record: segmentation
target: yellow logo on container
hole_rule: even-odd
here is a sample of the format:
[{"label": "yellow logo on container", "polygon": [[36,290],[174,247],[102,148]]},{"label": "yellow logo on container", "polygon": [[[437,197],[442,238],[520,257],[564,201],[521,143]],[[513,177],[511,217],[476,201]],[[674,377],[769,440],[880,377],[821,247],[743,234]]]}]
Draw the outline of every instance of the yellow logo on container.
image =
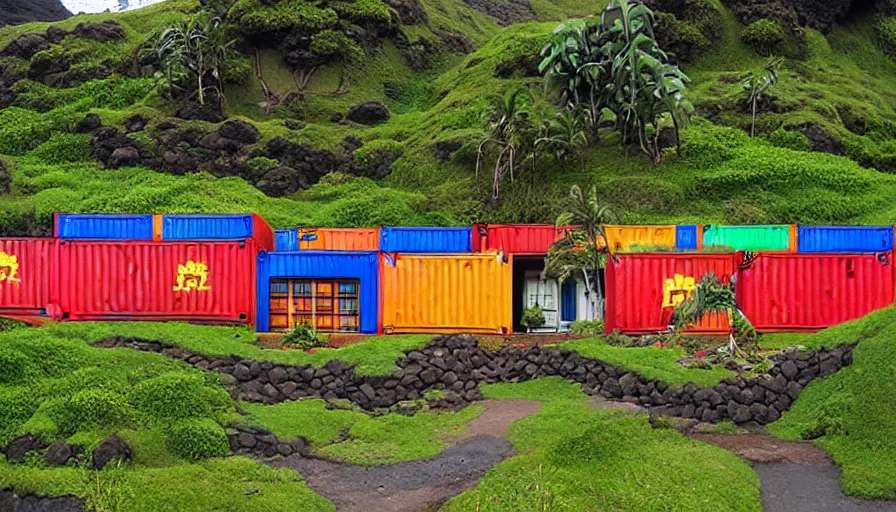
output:
[{"label": "yellow logo on container", "polygon": [[207,285],[208,273],[208,266],[204,263],[189,260],[184,264],[178,265],[177,272],[176,284],[173,288],[174,291],[180,291],[191,292],[192,290],[201,291],[207,291],[212,289]]},{"label": "yellow logo on container", "polygon": [[665,279],[663,286],[663,308],[674,307],[681,303],[692,295],[696,285],[694,277],[675,274],[674,277]]},{"label": "yellow logo on container", "polygon": [[19,267],[16,256],[0,251],[0,282],[4,281],[13,282],[18,282],[21,280],[16,277]]}]

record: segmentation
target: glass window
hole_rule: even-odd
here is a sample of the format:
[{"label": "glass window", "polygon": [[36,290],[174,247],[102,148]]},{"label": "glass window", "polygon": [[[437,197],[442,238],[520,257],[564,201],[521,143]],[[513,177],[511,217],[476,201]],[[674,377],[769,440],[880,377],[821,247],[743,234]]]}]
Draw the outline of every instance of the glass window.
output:
[{"label": "glass window", "polygon": [[318,330],[324,332],[359,332],[360,328],[360,283],[356,280],[340,280],[279,279],[270,281],[270,325],[273,330],[288,330],[305,321],[309,322]]}]

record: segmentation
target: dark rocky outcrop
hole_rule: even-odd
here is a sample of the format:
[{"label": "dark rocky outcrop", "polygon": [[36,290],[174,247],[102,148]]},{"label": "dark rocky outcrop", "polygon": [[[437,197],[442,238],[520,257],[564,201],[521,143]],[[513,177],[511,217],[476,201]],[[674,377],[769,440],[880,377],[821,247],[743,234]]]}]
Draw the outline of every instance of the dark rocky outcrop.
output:
[{"label": "dark rocky outcrop", "polygon": [[429,19],[428,15],[419,0],[385,0],[385,3],[391,7],[397,15],[399,23],[403,25],[423,25],[428,24]]},{"label": "dark rocky outcrop", "polygon": [[278,456],[286,457],[295,454],[305,454],[307,445],[304,439],[299,438],[289,441],[280,440],[268,431],[249,427],[235,426],[228,433],[228,439],[231,451],[237,454],[245,454],[268,458]]},{"label": "dark rocky outcrop", "polygon": [[516,75],[523,77],[538,77],[542,75],[537,71],[541,60],[539,55],[520,55],[510,59],[499,63],[496,67],[493,76],[497,78],[505,79],[510,78]]},{"label": "dark rocky outcrop", "polygon": [[455,139],[453,140],[447,140],[436,142],[431,146],[431,150],[435,158],[441,161],[446,161],[450,159],[453,154],[463,146],[463,141]]},{"label": "dark rocky outcrop", "polygon": [[49,22],[58,21],[68,18],[73,15],[63,5],[60,0],[3,0],[0,10],[0,27],[8,25],[15,25],[37,21]]},{"label": "dark rocky outcrop", "polygon": [[93,132],[102,126],[102,122],[100,116],[94,113],[88,113],[84,118],[80,120],[76,126],[76,132],[81,133],[91,133]]},{"label": "dark rocky outcrop", "polygon": [[32,33],[19,36],[11,42],[0,52],[0,56],[5,57],[16,57],[21,59],[30,60],[32,56],[39,52],[50,48],[50,42],[44,37],[38,34]]},{"label": "dark rocky outcrop", "polygon": [[0,489],[0,511],[5,512],[84,512],[86,509],[84,501],[74,496],[42,497],[32,495],[20,496],[16,495],[12,490],[4,489]]},{"label": "dark rocky outcrop", "polygon": [[101,42],[105,42],[124,39],[126,36],[126,30],[116,21],[109,20],[93,23],[79,23],[72,32],[74,36],[91,38]]},{"label": "dark rocky outcrop", "polygon": [[801,131],[812,144],[811,151],[822,152],[838,155],[842,155],[845,149],[841,141],[834,135],[829,132],[821,125],[814,123],[807,123],[798,127],[799,131]]},{"label": "dark rocky outcrop", "polygon": [[500,25],[510,25],[516,23],[533,20],[537,18],[537,14],[528,0],[463,0],[466,4],[475,9],[496,19]]},{"label": "dark rocky outcrop", "polygon": [[108,463],[114,460],[131,460],[132,456],[132,451],[129,445],[123,441],[118,435],[112,435],[106,439],[93,451],[92,462],[93,469],[102,470]]},{"label": "dark rocky outcrop", "polygon": [[247,144],[252,144],[261,139],[261,135],[258,129],[253,125],[247,122],[240,120],[232,120],[223,124],[218,130],[219,136]]},{"label": "dark rocky outcrop", "polygon": [[63,441],[59,441],[54,443],[49,447],[44,455],[44,459],[48,465],[62,466],[66,465],[69,461],[77,456],[80,450],[79,448],[71,445]]},{"label": "dark rocky outcrop", "polygon": [[745,25],[763,18],[776,20],[792,28],[798,26],[806,26],[826,33],[833,29],[834,25],[848,16],[853,9],[863,8],[867,4],[872,4],[877,11],[886,15],[893,15],[896,11],[896,4],[891,0],[729,0],[725,0]]},{"label": "dark rocky outcrop", "polygon": [[132,133],[142,131],[146,128],[148,124],[148,120],[139,114],[135,114],[124,121],[124,126],[127,133]]},{"label": "dark rocky outcrop", "polygon": [[196,120],[205,121],[213,123],[218,123],[224,121],[226,117],[223,112],[220,105],[215,104],[208,102],[204,104],[189,102],[180,107],[175,113],[175,117],[187,120]]},{"label": "dark rocky outcrop", "polygon": [[347,116],[348,120],[361,124],[370,126],[386,122],[390,117],[390,113],[386,105],[376,101],[370,101],[355,106],[350,109]]},{"label": "dark rocky outcrop", "polygon": [[38,436],[29,434],[14,439],[8,444],[4,450],[5,455],[7,460],[11,462],[22,462],[29,451],[41,450],[47,447],[47,443]]},{"label": "dark rocky outcrop", "polygon": [[308,189],[310,185],[304,175],[295,169],[285,166],[281,166],[270,171],[261,178],[256,185],[257,188],[270,197],[281,197],[293,194],[299,190]]},{"label": "dark rocky outcrop", "polygon": [[490,351],[480,348],[475,337],[467,335],[437,336],[425,348],[408,352],[397,362],[398,370],[387,376],[357,376],[352,366],[339,361],[330,361],[321,368],[283,365],[234,357],[211,357],[149,341],[112,337],[99,343],[103,347],[123,346],[161,353],[184,361],[196,367],[222,373],[224,382],[234,396],[244,401],[269,403],[313,397],[329,400],[346,399],[366,410],[394,406],[402,402],[422,399],[432,390],[441,391],[441,397],[430,400],[430,407],[456,409],[481,398],[479,384],[501,382],[518,382],[544,376],[559,376],[582,384],[585,393],[637,404],[649,408],[656,413],[715,423],[729,419],[737,423],[762,425],[775,421],[796,400],[803,388],[815,379],[828,376],[851,363],[854,344],[814,352],[786,351],[774,358],[775,366],[765,375],[751,379],[730,379],[708,388],[693,384],[674,387],[627,370],[559,348],[529,347],[525,349],[512,348]]}]

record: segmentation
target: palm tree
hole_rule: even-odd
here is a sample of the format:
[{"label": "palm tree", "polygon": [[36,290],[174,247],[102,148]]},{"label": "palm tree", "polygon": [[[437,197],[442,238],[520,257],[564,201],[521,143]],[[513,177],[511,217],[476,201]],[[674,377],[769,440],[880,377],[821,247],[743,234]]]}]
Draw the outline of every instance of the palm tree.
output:
[{"label": "palm tree", "polygon": [[482,160],[490,146],[495,148],[498,152],[494,167],[493,184],[493,201],[497,202],[500,196],[500,186],[504,178],[505,174],[509,173],[512,182],[514,178],[514,167],[521,134],[528,125],[529,121],[528,112],[526,108],[530,99],[527,91],[520,89],[508,90],[503,96],[492,97],[492,110],[486,121],[487,134],[478,147],[476,167],[476,176],[478,176]]},{"label": "palm tree", "polygon": [[595,319],[603,318],[603,296],[600,270],[604,265],[606,257],[606,237],[605,224],[618,221],[618,217],[613,209],[599,200],[596,187],[592,186],[586,195],[579,186],[575,185],[570,188],[569,211],[560,215],[556,221],[557,227],[573,225],[578,227],[567,232],[564,238],[550,247],[546,260],[545,272],[557,274],[561,283],[567,279],[581,273],[585,282]]},{"label": "palm tree", "polygon": [[205,104],[205,92],[208,87],[207,81],[209,77],[215,81],[214,89],[222,96],[222,67],[236,42],[219,17],[210,17],[203,12],[177,25],[165,29],[161,34],[156,44],[156,51],[164,68],[169,90],[169,94],[176,87],[177,77],[186,75],[195,80],[199,103]]},{"label": "palm tree", "polygon": [[783,58],[772,58],[759,72],[751,72],[742,82],[743,90],[751,107],[752,117],[750,135],[755,137],[755,130],[758,102],[766,91],[778,84],[779,68],[783,61]]},{"label": "palm tree", "polygon": [[556,113],[553,119],[546,124],[543,135],[534,142],[536,147],[545,147],[554,158],[561,162],[565,161],[569,156],[578,154],[588,143],[588,138],[582,116],[577,111],[566,110]]},{"label": "palm tree", "polygon": [[755,337],[755,330],[750,322],[739,308],[736,299],[734,278],[728,284],[724,283],[713,273],[706,273],[696,285],[691,295],[675,307],[671,321],[677,330],[682,330],[697,323],[706,316],[714,314],[726,314],[730,326],[728,351],[731,356],[746,357],[738,345],[738,339],[750,341]]}]

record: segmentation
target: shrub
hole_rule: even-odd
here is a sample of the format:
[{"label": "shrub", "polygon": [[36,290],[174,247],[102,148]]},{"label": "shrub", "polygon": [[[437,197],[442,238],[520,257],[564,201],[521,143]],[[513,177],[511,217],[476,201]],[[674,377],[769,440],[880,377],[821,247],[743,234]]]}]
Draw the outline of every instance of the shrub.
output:
[{"label": "shrub", "polygon": [[776,52],[785,39],[785,33],[780,23],[776,21],[764,18],[752,23],[744,29],[741,35],[743,42],[762,55],[769,56]]},{"label": "shrub", "polygon": [[527,307],[522,316],[521,324],[529,329],[535,329],[544,325],[546,321],[543,309],[539,306]]},{"label": "shrub", "polygon": [[876,33],[879,46],[890,55],[896,54],[896,17],[886,17],[882,16],[877,18],[874,24],[875,33]]},{"label": "shrub", "polygon": [[773,145],[777,147],[801,151],[809,151],[811,148],[811,143],[802,132],[787,130],[780,128],[769,134],[769,140]]},{"label": "shrub", "polygon": [[310,322],[304,321],[302,323],[295,326],[293,330],[287,333],[282,340],[283,345],[305,349],[321,347],[327,343],[315,332]]},{"label": "shrub", "polygon": [[572,322],[569,329],[572,334],[586,336],[596,336],[604,334],[605,324],[603,321],[588,321],[579,320]]},{"label": "shrub", "polygon": [[229,455],[229,443],[224,429],[216,422],[208,418],[180,420],[171,427],[168,433],[168,446],[172,453],[182,458],[196,460]]},{"label": "shrub", "polygon": [[37,408],[37,404],[31,392],[23,389],[11,389],[0,389],[0,446],[4,446],[16,437],[17,433],[21,426],[27,422]]},{"label": "shrub", "polygon": [[230,403],[229,395],[220,387],[212,387],[212,382],[208,382],[200,375],[171,372],[139,383],[133,390],[129,399],[148,421],[166,421],[209,416],[215,411],[227,407]]},{"label": "shrub", "polygon": [[126,425],[130,418],[129,407],[123,395],[103,389],[85,389],[75,394],[61,407],[51,413],[52,417],[59,426],[60,430],[67,434],[72,434],[84,427],[110,427]]}]

